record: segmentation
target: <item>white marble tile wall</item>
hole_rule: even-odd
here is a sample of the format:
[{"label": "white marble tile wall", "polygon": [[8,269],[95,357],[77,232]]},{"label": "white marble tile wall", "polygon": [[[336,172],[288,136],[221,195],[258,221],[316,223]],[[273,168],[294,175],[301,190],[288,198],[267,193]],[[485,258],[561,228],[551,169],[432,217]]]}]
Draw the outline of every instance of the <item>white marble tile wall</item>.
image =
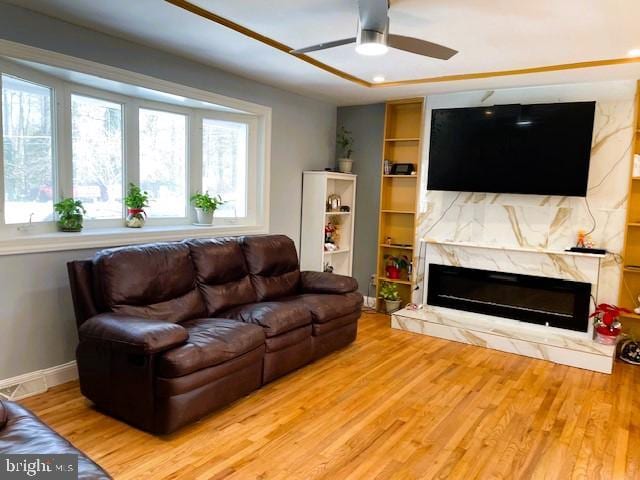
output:
[{"label": "white marble tile wall", "polygon": [[[574,245],[578,230],[590,230],[593,224],[584,198],[549,196],[427,191],[428,150],[431,112],[433,108],[441,108],[518,103],[532,103],[578,101],[596,101],[596,110],[587,199],[596,221],[596,228],[592,235],[597,246],[619,254],[622,250],[633,136],[634,103],[636,84],[630,80],[587,84],[508,89],[491,92],[473,92],[432,96],[427,98],[424,144],[421,169],[421,190],[416,245],[420,238],[428,237],[439,240],[563,250]],[[620,267],[610,255],[602,263],[598,292],[601,301],[617,302],[620,279]],[[416,292],[414,300],[420,303],[422,292]],[[423,281],[422,267],[417,272],[419,282]],[[424,249],[421,249],[419,262],[424,259]],[[488,253],[500,257],[500,251]]]}]

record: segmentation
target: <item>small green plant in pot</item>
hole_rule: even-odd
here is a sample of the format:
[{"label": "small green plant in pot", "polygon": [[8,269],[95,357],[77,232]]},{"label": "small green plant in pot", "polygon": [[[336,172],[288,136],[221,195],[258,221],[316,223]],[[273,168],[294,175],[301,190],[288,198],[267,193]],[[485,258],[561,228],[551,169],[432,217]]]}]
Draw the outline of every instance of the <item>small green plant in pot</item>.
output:
[{"label": "small green plant in pot", "polygon": [[392,313],[396,311],[400,308],[401,301],[397,285],[395,283],[387,282],[383,282],[381,285],[380,294],[380,298],[385,301],[385,309],[387,313]]},{"label": "small green plant in pot", "polygon": [[147,216],[144,208],[149,207],[148,200],[149,202],[149,195],[147,191],[142,191],[140,187],[130,182],[129,186],[129,190],[124,200],[126,206],[128,210],[128,212],[125,223],[128,228],[140,228],[145,225]]},{"label": "small green plant in pot", "polygon": [[70,198],[65,198],[54,205],[54,210],[58,216],[58,220],[57,224],[60,231],[65,232],[80,232],[83,228],[83,221],[86,211],[81,201]]},{"label": "small green plant in pot", "polygon": [[191,197],[191,201],[196,211],[197,224],[202,225],[212,225],[215,212],[219,207],[225,203],[222,199],[220,195],[210,196],[208,192],[203,193],[197,193]]},{"label": "small green plant in pot", "polygon": [[341,152],[341,156],[338,160],[338,170],[343,173],[351,173],[353,161],[350,156],[353,154],[353,137],[351,132],[347,130],[343,126],[338,130],[336,142],[338,147]]}]

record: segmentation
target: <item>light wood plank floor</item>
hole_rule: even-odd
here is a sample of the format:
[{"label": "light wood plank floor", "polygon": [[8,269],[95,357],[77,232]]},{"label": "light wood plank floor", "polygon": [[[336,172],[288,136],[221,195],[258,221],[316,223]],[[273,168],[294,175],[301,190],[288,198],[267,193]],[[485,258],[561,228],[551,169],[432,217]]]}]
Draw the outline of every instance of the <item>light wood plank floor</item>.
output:
[{"label": "light wood plank floor", "polygon": [[173,435],[160,438],[145,434],[95,411],[80,394],[75,381],[21,402],[108,470],[117,479],[393,479],[426,478],[469,479],[473,478],[640,479],[640,368],[617,362],[613,376],[599,374],[472,346],[391,330],[386,315],[364,315],[356,344],[269,385],[230,406]]}]

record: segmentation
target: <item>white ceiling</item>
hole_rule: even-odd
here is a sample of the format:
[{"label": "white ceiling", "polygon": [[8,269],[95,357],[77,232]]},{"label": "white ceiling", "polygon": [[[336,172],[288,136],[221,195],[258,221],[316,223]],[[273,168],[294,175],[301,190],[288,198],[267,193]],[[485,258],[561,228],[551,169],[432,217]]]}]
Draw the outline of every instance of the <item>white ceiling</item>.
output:
[{"label": "white ceiling", "polygon": [[[389,81],[454,74],[502,70],[623,57],[632,49],[640,47],[640,0],[391,0],[391,32],[422,38],[457,49],[460,53],[448,61],[440,61],[394,50],[382,57],[363,57],[354,52],[352,45],[311,54],[318,60],[369,81],[376,75],[383,75]],[[97,1],[62,0],[8,0],[13,4],[41,12],[67,21],[183,55],[262,82],[332,101],[341,105],[373,102],[422,94],[503,87],[630,78],[640,78],[640,64],[586,69],[530,75],[384,88],[366,88],[341,79],[279,51],[160,0],[119,0]],[[198,5],[292,47],[298,47],[356,35],[357,0],[192,0]]]}]

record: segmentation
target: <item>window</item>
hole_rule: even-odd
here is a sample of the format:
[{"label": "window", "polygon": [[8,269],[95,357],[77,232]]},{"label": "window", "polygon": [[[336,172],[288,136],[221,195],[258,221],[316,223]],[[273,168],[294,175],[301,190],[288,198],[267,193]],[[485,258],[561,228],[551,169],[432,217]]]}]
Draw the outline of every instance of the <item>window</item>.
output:
[{"label": "window", "polygon": [[245,217],[247,213],[247,203],[248,125],[244,123],[217,120],[207,118],[203,119],[203,140],[202,155],[203,179],[202,190],[214,195],[220,194],[225,202],[215,214],[219,217]]},{"label": "window", "polygon": [[140,108],[139,116],[140,187],[149,193],[151,199],[149,211],[149,215],[155,217],[184,217],[186,213],[186,160],[187,116],[164,111],[146,109]]},{"label": "window", "polygon": [[108,219],[121,218],[123,214],[123,138],[122,105],[99,99],[73,94],[71,98],[73,185],[73,197],[82,201],[87,211],[86,217],[90,219]]},{"label": "window", "polygon": [[53,175],[53,119],[52,104],[53,94],[50,88],[7,75],[2,75],[2,119],[4,174],[4,223],[9,224],[33,222],[51,221],[53,217],[54,180]]},{"label": "window", "polygon": [[[97,67],[74,58],[73,64],[83,67],[84,71],[74,72],[61,65],[46,65],[51,57],[38,57],[39,51],[27,62],[18,62],[4,56],[0,47],[0,254],[125,244],[133,238],[137,241],[154,241],[223,234],[265,233],[268,228],[268,196],[270,108],[159,80],[138,76],[135,85],[128,83],[130,75],[107,66]],[[82,201],[86,210],[83,235],[58,235],[54,204],[67,196]],[[131,182],[149,193],[146,227],[141,230],[124,228],[124,197]],[[190,202],[191,195],[204,191],[221,196],[225,204],[217,210],[213,229],[194,227],[195,211]]]}]

